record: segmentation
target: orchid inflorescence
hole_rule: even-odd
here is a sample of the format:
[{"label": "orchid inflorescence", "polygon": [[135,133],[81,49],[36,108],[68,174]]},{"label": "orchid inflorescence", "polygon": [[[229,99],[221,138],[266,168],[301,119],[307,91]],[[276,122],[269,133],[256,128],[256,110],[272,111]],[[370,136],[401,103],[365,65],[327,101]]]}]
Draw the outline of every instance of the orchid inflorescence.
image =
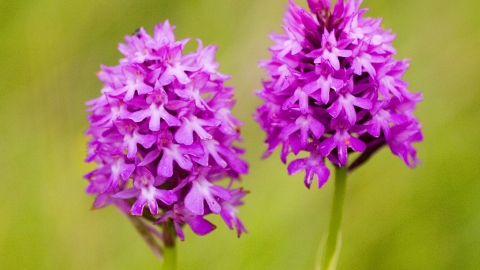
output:
[{"label": "orchid inflorescence", "polygon": [[[264,102],[257,110],[255,118],[267,135],[266,142],[268,146],[264,156],[268,156],[281,144],[281,160],[286,164],[289,153],[296,155],[306,151],[307,157],[291,161],[288,166],[288,172],[292,175],[305,170],[304,184],[309,188],[316,175],[319,188],[328,180],[330,173],[325,163],[326,158],[339,167],[348,166],[349,172],[359,166],[384,145],[388,145],[393,153],[403,159],[408,166],[414,167],[419,161],[412,143],[422,140],[421,126],[412,112],[423,96],[419,93],[412,93],[407,90],[407,83],[401,78],[409,66],[409,60],[397,60],[392,57],[396,52],[392,45],[395,35],[380,28],[381,19],[363,18],[366,9],[359,9],[361,0],[338,0],[332,10],[330,0],[308,0],[310,13],[290,0],[283,26],[284,34],[271,33],[270,37],[275,43],[270,49],[272,54],[271,59],[259,63],[267,71],[269,78],[263,82],[263,88],[256,93]],[[355,161],[348,164],[348,157],[353,152],[362,152]]]},{"label": "orchid inflorescence", "polygon": [[[90,126],[86,133],[92,137],[88,145],[87,161],[96,163],[97,167],[85,176],[89,183],[85,191],[97,197],[92,207],[97,208],[112,204],[118,207],[124,214],[143,217],[149,230],[154,230],[157,224],[172,221],[178,238],[184,239],[183,225],[187,223],[196,234],[203,235],[212,231],[216,227],[203,217],[211,213],[220,214],[230,229],[236,228],[238,235],[247,231],[237,216],[237,206],[241,205],[246,191],[232,186],[233,182],[240,179],[240,175],[248,173],[248,164],[238,156],[245,152],[233,144],[241,140],[239,127],[243,124],[230,113],[234,104],[232,87],[224,86],[224,82],[231,77],[217,72],[219,65],[214,59],[217,46],[205,46],[198,40],[198,51],[186,54],[181,53],[189,39],[175,41],[173,27],[166,21],[155,26],[153,38],[142,27],[134,35],[125,37],[126,44],[119,44],[119,50],[124,56],[116,67],[103,66],[97,76],[103,83],[102,96],[88,102]],[[220,186],[218,182],[226,177],[231,179],[227,187]]]}]

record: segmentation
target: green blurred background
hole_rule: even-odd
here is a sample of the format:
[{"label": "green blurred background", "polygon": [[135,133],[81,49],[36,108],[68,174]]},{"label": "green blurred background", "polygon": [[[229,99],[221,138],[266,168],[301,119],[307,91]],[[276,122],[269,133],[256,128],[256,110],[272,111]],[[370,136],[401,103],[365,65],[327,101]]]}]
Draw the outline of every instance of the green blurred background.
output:
[{"label": "green blurred background", "polygon": [[[220,71],[234,76],[230,83],[235,86],[238,102],[233,112],[246,123],[242,130],[248,152],[246,158],[251,164],[250,174],[243,178],[243,184],[250,192],[239,214],[250,232],[239,239],[216,217],[209,217],[219,228],[208,236],[196,236],[187,228],[186,241],[179,243],[179,269],[313,269],[318,246],[327,229],[333,184],[330,180],[324,188],[308,190],[303,186],[303,175],[288,176],[276,153],[270,159],[261,161],[264,135],[250,116],[261,101],[251,93],[258,88],[265,72],[257,67],[257,60],[269,58],[267,48],[273,44],[266,36],[272,31],[281,31],[280,24],[287,0],[134,1],[60,0],[0,0],[0,18],[0,269],[159,269],[159,263],[127,220],[112,207],[96,211],[89,210],[94,199],[83,192],[87,182],[81,177],[93,167],[83,162],[86,152],[84,131],[87,127],[84,101],[98,97],[101,85],[95,75],[101,63],[115,66],[121,56],[117,49],[124,36],[143,26],[151,33],[155,24],[168,18],[176,27],[176,38],[201,38],[205,44],[219,44],[217,59],[221,64]],[[480,269],[480,167],[479,163],[480,85],[480,1],[365,0],[362,6],[372,8],[366,15],[383,18],[383,28],[392,28],[398,35],[394,43],[400,58],[411,57],[411,67],[404,78],[410,82],[410,92],[423,92],[425,98],[416,112],[424,128],[425,142],[416,145],[423,164],[411,171],[385,148],[349,178],[343,225],[343,242],[338,269]],[[195,41],[187,49],[196,49]]]}]

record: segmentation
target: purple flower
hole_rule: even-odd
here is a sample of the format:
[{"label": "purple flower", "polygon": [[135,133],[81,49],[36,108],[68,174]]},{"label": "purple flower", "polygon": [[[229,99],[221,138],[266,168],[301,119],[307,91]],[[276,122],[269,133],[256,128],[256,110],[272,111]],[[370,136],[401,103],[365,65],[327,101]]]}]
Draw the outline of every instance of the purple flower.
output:
[{"label": "purple flower", "polygon": [[[408,67],[408,60],[396,60],[392,57],[397,51],[391,46],[395,35],[379,27],[382,20],[362,17],[367,9],[359,9],[361,1],[357,0],[337,1],[333,8],[329,0],[307,0],[310,13],[289,0],[288,10],[285,14],[283,28],[285,34],[271,34],[270,38],[276,43],[269,49],[272,53],[271,59],[260,62],[260,66],[266,70],[269,78],[263,82],[263,88],[256,93],[265,102],[256,110],[255,119],[267,135],[266,141],[268,148],[263,157],[269,156],[277,147],[281,146],[281,160],[286,164],[289,153],[308,152],[308,157],[294,160],[289,163],[288,170],[290,175],[305,171],[305,185],[309,188],[315,176],[318,180],[320,188],[327,180],[330,174],[324,162],[326,158],[337,166],[349,166],[350,171],[359,166],[384,145],[388,145],[393,153],[403,159],[408,166],[412,167],[419,163],[412,143],[422,141],[421,125],[412,113],[418,102],[422,100],[422,95],[410,93],[407,89],[408,84],[401,79]],[[361,152],[357,159],[349,163],[349,155],[353,152]]]},{"label": "purple flower", "polygon": [[230,200],[226,200],[221,202],[221,211],[220,213],[222,217],[227,224],[230,229],[233,229],[234,225],[236,228],[238,237],[240,237],[241,233],[244,232],[246,233],[247,231],[243,224],[237,216],[238,211],[237,206],[244,204],[241,200],[246,194],[247,192],[241,189],[237,189],[231,192],[232,197]]},{"label": "purple flower", "polygon": [[[159,224],[165,222],[169,219],[173,220],[174,226],[177,234],[182,241],[184,240],[184,233],[181,225],[188,224],[193,232],[199,235],[205,235],[209,233],[217,227],[211,223],[203,218],[203,215],[196,215],[187,210],[184,205],[174,204],[173,208],[163,213],[159,219],[154,224]],[[228,221],[226,225],[229,225]]]},{"label": "purple flower", "polygon": [[134,187],[132,188],[125,189],[113,195],[112,197],[121,199],[138,198],[132,206],[131,213],[134,215],[142,216],[144,206],[148,203],[151,215],[158,215],[158,208],[157,199],[168,205],[170,205],[176,201],[177,201],[177,196],[170,191],[158,189],[154,186],[159,186],[165,182],[164,179],[159,178],[155,179],[152,174],[145,167],[141,167],[137,170],[138,172],[133,181]]},{"label": "purple flower", "polygon": [[199,173],[195,180],[192,181],[192,186],[189,192],[185,197],[185,206],[191,213],[199,215],[203,215],[205,213],[204,206],[204,201],[208,206],[210,211],[214,213],[219,214],[222,209],[216,198],[220,198],[227,201],[231,200],[232,196],[229,190],[213,184],[208,181],[205,177],[206,174],[208,174],[209,169],[202,169],[202,172]]},{"label": "purple flower", "polygon": [[320,188],[328,179],[330,173],[323,162],[321,157],[316,154],[316,152],[312,151],[311,156],[307,158],[299,159],[292,161],[288,166],[288,171],[290,175],[294,175],[303,170],[305,170],[306,174],[304,179],[304,183],[309,189],[315,175],[318,180],[318,187]]},{"label": "purple flower", "polygon": [[[180,239],[184,238],[182,227],[187,224],[200,236],[213,230],[215,226],[206,220],[205,216],[211,213],[221,215],[230,230],[235,226],[239,235],[246,230],[236,214],[246,192],[231,187],[231,181],[238,180],[240,175],[248,173],[248,164],[239,157],[244,151],[233,145],[241,140],[239,127],[243,124],[230,113],[234,104],[232,87],[225,87],[224,82],[231,77],[217,72],[219,65],[214,59],[217,46],[204,46],[199,39],[198,51],[184,54],[183,49],[188,40],[175,41],[173,27],[167,22],[156,26],[153,38],[142,28],[135,35],[125,37],[126,44],[119,44],[119,50],[125,56],[117,66],[109,67],[103,66],[97,76],[104,84],[101,96],[88,102],[90,128],[85,132],[92,137],[88,145],[88,156],[86,161],[97,163],[97,168],[84,176],[90,182],[85,192],[96,197],[94,209],[114,203],[123,213],[144,217],[143,222],[150,222],[146,225],[150,231],[157,224],[172,220]],[[231,179],[227,187],[221,187],[218,181],[226,177]]]}]

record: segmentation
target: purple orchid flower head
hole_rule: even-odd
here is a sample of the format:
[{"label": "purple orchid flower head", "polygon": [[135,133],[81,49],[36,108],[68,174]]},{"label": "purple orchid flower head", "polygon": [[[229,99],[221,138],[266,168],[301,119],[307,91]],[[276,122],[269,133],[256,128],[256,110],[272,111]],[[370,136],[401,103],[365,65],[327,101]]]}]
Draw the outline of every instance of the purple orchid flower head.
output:
[{"label": "purple orchid flower head", "polygon": [[[233,88],[224,86],[224,82],[231,77],[217,72],[218,64],[214,59],[217,46],[204,46],[199,39],[198,51],[184,54],[183,49],[188,40],[175,41],[173,27],[167,21],[155,26],[153,38],[142,28],[133,35],[125,37],[126,44],[120,44],[118,49],[124,56],[117,66],[110,67],[102,66],[98,76],[103,83],[100,97],[87,102],[90,126],[86,132],[91,138],[88,144],[88,156],[86,161],[96,163],[98,167],[84,176],[89,182],[86,192],[95,196],[94,209],[112,204],[128,215],[142,217],[143,224],[150,230],[154,230],[157,224],[171,220],[180,239],[184,239],[183,227],[186,223],[196,234],[205,235],[216,227],[204,218],[211,213],[221,215],[229,229],[235,227],[239,235],[247,231],[238,217],[238,209],[246,192],[239,188],[233,188],[232,183],[248,172],[248,164],[239,157],[244,151],[233,144],[241,140],[239,127],[243,124],[230,113],[234,105]],[[226,188],[219,185],[219,180],[227,177],[231,179]]]},{"label": "purple orchid flower head", "polygon": [[[318,186],[321,187],[331,174],[325,164],[326,158],[338,167],[348,166],[349,172],[359,166],[384,145],[388,145],[393,153],[403,159],[410,168],[419,163],[411,143],[423,141],[421,126],[413,113],[417,102],[422,101],[422,95],[412,93],[407,90],[407,83],[401,79],[409,66],[407,60],[397,60],[392,57],[397,51],[391,46],[395,35],[379,27],[381,19],[363,18],[366,9],[359,9],[362,0],[338,0],[332,9],[330,0],[307,0],[310,12],[305,10],[290,0],[283,24],[284,34],[272,33],[270,37],[275,43],[270,49],[272,55],[270,59],[259,63],[266,70],[269,78],[263,82],[263,88],[256,93],[264,102],[257,110],[254,117],[266,134],[267,149],[263,157],[268,157],[277,147],[281,146],[281,160],[287,164],[287,156],[291,153],[307,152],[308,157],[294,160],[289,163],[288,170],[290,175],[305,171],[304,183],[309,188],[315,176],[318,180]],[[349,155],[353,152],[359,152],[357,159],[349,163]]]}]

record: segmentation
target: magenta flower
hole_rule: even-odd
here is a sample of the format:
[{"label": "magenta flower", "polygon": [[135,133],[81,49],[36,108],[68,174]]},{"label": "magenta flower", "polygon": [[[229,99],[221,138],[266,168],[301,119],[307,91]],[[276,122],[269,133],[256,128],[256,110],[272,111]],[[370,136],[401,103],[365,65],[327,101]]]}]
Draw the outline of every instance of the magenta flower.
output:
[{"label": "magenta flower", "polygon": [[[246,231],[237,215],[241,201],[246,192],[231,186],[231,181],[238,180],[240,175],[248,173],[248,164],[238,156],[244,152],[232,144],[241,140],[239,127],[243,124],[230,113],[233,106],[233,88],[224,86],[224,82],[231,77],[217,72],[218,64],[214,59],[216,46],[203,46],[200,40],[197,52],[183,54],[183,49],[188,40],[175,41],[172,27],[167,21],[156,26],[153,38],[142,28],[132,36],[125,37],[126,44],[120,44],[119,49],[124,55],[118,66],[108,67],[102,66],[98,76],[104,85],[101,96],[88,102],[90,128],[85,132],[92,137],[88,145],[88,156],[86,161],[97,163],[97,168],[84,176],[89,182],[86,193],[97,196],[93,208],[114,204],[124,213],[141,217],[148,230],[153,230],[157,224],[172,221],[178,236],[184,240],[183,225],[188,224],[196,234],[203,235],[216,228],[204,217],[211,213],[221,215],[229,228],[236,227],[238,235]],[[218,181],[226,177],[231,179],[227,187],[222,187]]]},{"label": "magenta flower", "polygon": [[[359,9],[361,1],[357,0],[337,1],[333,8],[329,0],[307,0],[310,12],[306,11],[290,0],[283,27],[285,34],[270,34],[271,39],[276,43],[269,49],[272,53],[271,59],[261,62],[260,66],[266,70],[269,78],[263,82],[263,88],[256,93],[265,102],[257,110],[255,118],[267,135],[266,142],[268,146],[265,157],[270,155],[278,146],[282,145],[281,158],[285,164],[290,153],[296,155],[303,151],[310,157],[293,160],[287,167],[290,175],[305,171],[305,185],[309,188],[314,177],[318,178],[319,188],[326,182],[330,174],[324,162],[326,158],[339,167],[347,166],[350,171],[359,166],[384,145],[388,145],[393,153],[403,159],[408,166],[412,167],[419,163],[412,143],[422,141],[421,125],[412,113],[417,103],[422,100],[422,95],[410,93],[402,76],[408,68],[408,60],[396,60],[392,57],[396,52],[391,43],[395,36],[379,27],[381,19],[363,18],[366,9]],[[358,158],[349,164],[349,155],[353,152],[361,152]]]}]

